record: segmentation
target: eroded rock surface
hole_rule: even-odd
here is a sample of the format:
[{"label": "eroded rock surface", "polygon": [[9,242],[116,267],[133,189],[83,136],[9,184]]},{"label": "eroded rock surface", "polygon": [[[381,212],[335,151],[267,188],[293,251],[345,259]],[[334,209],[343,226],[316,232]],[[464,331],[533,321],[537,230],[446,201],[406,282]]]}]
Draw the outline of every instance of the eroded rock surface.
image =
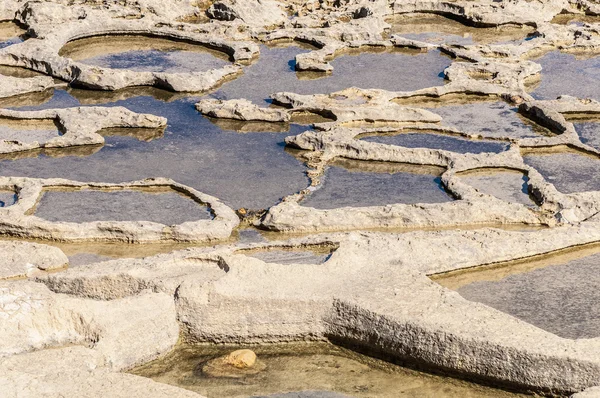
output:
[{"label": "eroded rock surface", "polygon": [[0,267],[0,280],[5,279],[10,279],[36,276],[44,272],[55,271],[66,267],[69,261],[65,254],[60,250],[54,247],[40,244],[14,241],[0,241],[1,250],[3,254]]},{"label": "eroded rock surface", "polygon": [[[101,260],[53,274],[69,262],[59,249],[18,241],[0,241],[5,258],[0,266],[0,279],[32,278],[0,281],[0,390],[8,396],[142,396],[199,396],[191,392],[120,372],[169,352],[179,339],[195,343],[325,340],[376,351],[385,356],[489,383],[542,393],[598,395],[593,386],[600,385],[600,348],[597,339],[563,338],[527,322],[528,304],[514,315],[469,300],[431,280],[429,276],[539,256],[600,242],[600,190],[594,179],[600,155],[592,130],[583,133],[579,123],[595,121],[600,113],[594,54],[600,47],[600,24],[588,17],[577,23],[558,23],[564,13],[599,15],[600,9],[594,1],[545,0],[536,2],[486,1],[322,1],[224,0],[199,5],[188,0],[115,2],[77,1],[28,2],[9,0],[0,3],[0,20],[17,22],[28,34],[0,46],[0,66],[33,70],[42,75],[13,75],[0,69],[1,104],[27,104],[31,95],[41,100],[70,86],[106,91],[105,97],[81,96],[88,105],[130,99],[139,86],[184,94],[210,91],[256,66],[262,44],[309,43],[282,66],[297,79],[318,79],[340,70],[358,53],[370,68],[380,57],[403,53],[438,57],[429,80],[396,78],[407,86],[381,86],[387,80],[339,80],[340,91],[308,89],[300,94],[287,89],[270,92],[272,105],[264,108],[264,86],[249,98],[230,98],[227,93],[243,92],[226,86],[212,98],[195,98],[187,104],[218,124],[242,122],[229,130],[250,131],[245,122],[265,122],[262,132],[285,131],[293,121],[310,126],[287,137],[284,144],[307,166],[307,187],[287,194],[263,212],[240,207],[237,213],[216,198],[161,177],[133,182],[75,181],[57,178],[26,178],[13,173],[0,178],[0,233],[11,237],[73,242],[107,241],[132,243],[215,242],[229,239],[241,222],[279,233],[332,233],[299,238],[274,235],[283,241],[232,244],[183,250],[140,259]],[[25,124],[32,120],[53,122],[59,134],[49,136],[10,132],[0,143],[0,151],[7,160],[46,149],[105,145],[101,130],[120,128],[162,131],[132,136],[159,141],[169,120],[116,106],[68,106],[33,111],[0,109],[0,117]],[[149,217],[133,220],[49,220],[34,213],[43,192],[55,189],[114,191],[172,189],[211,209],[211,218],[179,222],[150,222]],[[209,47],[228,59],[203,70],[134,70],[131,65],[93,64],[69,51],[80,40],[100,41],[139,35],[172,43]],[[496,28],[499,40],[458,40],[436,37],[437,27],[418,27],[417,35],[389,24],[395,20],[421,13],[441,15],[472,26],[468,32]],[[378,171],[399,190],[385,196],[381,188],[361,203],[354,194],[358,186],[331,171],[341,163],[366,165],[364,181],[373,182]],[[429,169],[439,199],[391,176],[398,166]],[[330,250],[318,261],[289,261],[284,257],[250,255],[256,253],[301,251],[317,245]],[[451,138],[425,144],[380,139],[409,133]],[[563,66],[577,68],[577,85],[555,79]],[[489,177],[469,180],[476,172],[502,176],[508,171],[519,178]],[[518,29],[518,37],[503,40],[503,29]],[[481,144],[478,150],[465,150],[455,141]],[[332,187],[322,206],[311,206]],[[545,227],[525,232],[507,227]],[[396,70],[419,68],[408,62]],[[185,168],[196,159],[179,159]],[[176,98],[161,92],[165,102]]]}]

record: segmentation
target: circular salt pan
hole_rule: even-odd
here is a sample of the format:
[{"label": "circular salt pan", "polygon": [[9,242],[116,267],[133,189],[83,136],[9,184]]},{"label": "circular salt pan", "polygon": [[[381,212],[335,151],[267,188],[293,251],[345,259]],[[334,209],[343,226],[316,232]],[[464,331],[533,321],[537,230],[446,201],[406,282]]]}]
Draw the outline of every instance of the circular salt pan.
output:
[{"label": "circular salt pan", "polygon": [[205,71],[222,67],[230,63],[226,54],[197,44],[160,38],[154,38],[142,36],[100,36],[75,40],[66,44],[58,54],[89,65],[117,69],[126,69],[139,72],[185,73]]}]

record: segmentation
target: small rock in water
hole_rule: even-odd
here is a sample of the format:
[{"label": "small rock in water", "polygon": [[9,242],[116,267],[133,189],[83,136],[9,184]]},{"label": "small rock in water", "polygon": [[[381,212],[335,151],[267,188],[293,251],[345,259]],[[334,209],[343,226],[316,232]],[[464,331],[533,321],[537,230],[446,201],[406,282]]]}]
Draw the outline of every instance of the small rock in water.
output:
[{"label": "small rock in water", "polygon": [[234,351],[227,355],[216,358],[207,362],[202,368],[202,373],[210,377],[242,378],[256,374],[262,371],[266,368],[265,364],[257,360],[257,356],[253,351],[246,349],[243,349]]},{"label": "small rock in water", "polygon": [[229,354],[225,359],[227,364],[231,365],[236,368],[243,369],[250,368],[254,366],[256,362],[256,355],[253,351],[246,349],[237,350]]}]

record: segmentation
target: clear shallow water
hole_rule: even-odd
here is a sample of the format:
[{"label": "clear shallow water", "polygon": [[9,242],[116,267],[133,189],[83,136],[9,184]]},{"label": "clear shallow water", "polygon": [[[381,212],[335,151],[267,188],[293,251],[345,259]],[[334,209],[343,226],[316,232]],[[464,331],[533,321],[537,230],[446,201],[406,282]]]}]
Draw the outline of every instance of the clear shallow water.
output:
[{"label": "clear shallow water", "polygon": [[374,135],[360,137],[365,141],[374,142],[411,148],[421,148],[440,149],[460,153],[478,153],[487,152],[498,153],[506,150],[508,144],[490,141],[472,140],[452,136],[436,134],[422,133],[381,133]]},{"label": "clear shallow water", "polygon": [[499,101],[435,107],[429,110],[442,116],[442,125],[456,128],[464,132],[495,138],[501,137],[524,138],[550,134],[546,129],[528,120],[517,113],[517,109],[511,106],[503,101]]},{"label": "clear shallow water", "polygon": [[572,54],[562,53],[558,51],[553,51],[533,61],[542,65],[541,79],[540,83],[531,94],[537,99],[555,99],[561,95],[569,95],[581,98],[592,98],[600,101],[600,57],[597,56],[589,58],[578,57]]},{"label": "clear shallow water", "polygon": [[[158,133],[145,140],[139,136],[107,135],[105,147],[99,148],[81,148],[71,151],[45,152],[41,154],[21,154],[14,160],[0,161],[1,174],[44,178],[59,177],[82,181],[122,182],[152,177],[168,177],[219,198],[234,208],[262,209],[274,205],[283,197],[305,188],[308,184],[305,165],[293,156],[291,151],[285,151],[283,141],[286,136],[300,133],[307,128],[299,125],[257,124],[210,120],[199,115],[193,105],[201,97],[176,94],[150,88],[134,88],[115,92],[102,92],[79,90],[56,90],[52,96],[22,98],[11,106],[26,110],[57,108],[90,105],[124,106],[134,111],[168,117],[169,125],[162,136]],[[452,61],[438,52],[413,54],[397,53],[346,55],[338,58],[337,73],[314,80],[302,80],[307,76],[294,72],[294,55],[309,49],[296,47],[262,47],[261,58],[237,79],[226,83],[208,96],[225,99],[247,98],[264,105],[271,92],[290,91],[302,93],[327,93],[353,86],[410,89],[442,84],[443,79],[438,75]]]},{"label": "clear shallow water", "polygon": [[60,50],[59,54],[90,65],[119,69],[127,69],[135,71],[144,71],[178,73],[204,71],[229,65],[228,56],[223,53],[198,45],[177,41],[159,38],[150,38],[142,36],[101,36],[76,40],[67,44]]},{"label": "clear shallow water", "polygon": [[[250,132],[242,134],[233,131],[223,130],[199,114],[194,107],[197,97],[181,99],[166,103],[149,96],[140,96],[109,103],[108,106],[124,106],[134,111],[150,113],[168,118],[168,125],[162,138],[146,142],[130,136],[107,136],[104,147],[95,149],[95,153],[84,156],[64,156],[70,153],[62,151],[62,157],[53,157],[43,154],[37,157],[0,161],[0,170],[3,175],[49,178],[58,177],[79,181],[124,182],[153,177],[167,177],[219,198],[225,203],[236,208],[244,207],[254,209],[267,208],[277,203],[281,197],[294,193],[306,187],[308,183],[303,163],[284,150],[284,138],[291,134],[297,134],[306,128],[296,125],[289,126],[289,131],[281,133]],[[52,99],[38,108],[78,106],[80,102],[65,91],[58,90]]]},{"label": "clear shallow water", "polygon": [[471,44],[486,44],[517,43],[525,39],[534,29],[530,27],[509,26],[505,26],[489,28],[476,28],[464,25],[457,21],[441,16],[433,14],[402,14],[386,18],[386,22],[392,25],[390,32],[392,34],[397,34],[405,38],[439,44],[443,43],[468,45]]},{"label": "clear shallow water", "polygon": [[[163,243],[141,244],[127,244],[111,242],[96,242],[74,243],[38,241],[38,243],[50,244],[59,248],[66,254],[69,259],[69,267],[73,267],[105,261],[124,258],[139,258],[186,249],[192,247],[205,247],[214,245],[214,243]],[[263,232],[251,228],[249,229],[242,229],[234,231],[230,239],[222,244],[233,243],[237,243],[241,244],[250,243],[265,243],[269,241],[263,236]],[[272,239],[281,240],[281,236],[279,235]],[[320,253],[317,249],[314,253]]]},{"label": "clear shallow water", "polygon": [[551,21],[552,23],[561,24],[565,25],[570,24],[581,26],[585,23],[596,23],[600,22],[600,17],[596,16],[576,14],[559,14]]},{"label": "clear shallow water", "polygon": [[553,153],[541,154],[531,153],[524,156],[525,163],[533,167],[542,174],[546,180],[554,185],[558,191],[566,194],[571,193],[589,191],[596,191],[600,190],[600,181],[597,177],[600,173],[600,159],[581,154],[569,152],[563,153]]},{"label": "clear shallow water", "polygon": [[596,121],[594,122],[579,122],[581,123],[574,122],[575,131],[576,130],[582,143],[586,144],[600,151],[600,122]]},{"label": "clear shallow water", "polygon": [[7,207],[8,207],[16,203],[18,198],[15,192],[11,191],[8,191],[0,190],[0,208]]},{"label": "clear shallow water", "polygon": [[477,281],[459,288],[458,292],[465,298],[482,303],[514,316],[561,337],[572,339],[585,338],[595,338],[600,336],[600,307],[596,304],[600,298],[600,292],[597,287],[600,283],[600,256],[596,247],[595,253],[585,256],[575,253],[556,256],[537,261],[530,261],[529,268],[542,267],[530,271],[512,275],[499,279]]},{"label": "clear shallow water", "polygon": [[444,169],[440,168],[378,162],[366,162],[347,160],[337,160],[326,170],[325,174],[321,179],[322,183],[320,187],[301,202],[302,206],[323,209],[330,209],[349,206],[357,207],[376,206],[399,203],[411,204],[416,203],[434,203],[447,202],[453,200],[442,187],[440,176]]},{"label": "clear shallow water", "polygon": [[340,56],[330,62],[334,68],[332,74],[295,72],[295,55],[310,51],[306,46],[270,47],[262,45],[260,58],[252,65],[246,68],[243,75],[232,81],[226,83],[210,97],[220,98],[246,98],[260,105],[266,104],[270,94],[283,91],[304,94],[329,93],[342,90],[349,87],[374,88],[402,91],[407,91],[444,84],[442,72],[453,61],[438,51],[422,53],[393,52],[350,54]]},{"label": "clear shallow water", "polygon": [[4,48],[10,46],[10,45],[19,43],[23,41],[23,35],[25,34],[25,30],[22,29],[15,24],[11,22],[0,22],[0,48]]},{"label": "clear shallow water", "polygon": [[527,177],[522,172],[507,170],[483,170],[461,174],[461,180],[479,191],[496,197],[507,202],[524,204],[528,206],[534,206],[535,204],[529,196],[528,191]]},{"label": "clear shallow water", "polygon": [[315,247],[315,248],[300,249],[302,248],[278,249],[240,252],[240,254],[244,254],[248,256],[256,258],[268,263],[287,264],[322,264],[330,257],[334,249],[326,247]]},{"label": "clear shallow water", "polygon": [[[131,373],[150,378],[156,381],[181,387],[209,397],[236,398],[272,396],[284,398],[337,398],[348,397],[365,398],[420,397],[429,398],[446,397],[450,398],[509,397],[517,395],[452,379],[424,374],[377,360],[325,343],[297,343],[293,344],[260,345],[247,347],[202,345],[198,346],[181,345],[161,359],[149,363],[132,370]],[[202,372],[203,365],[210,360],[226,355],[239,348],[249,348],[256,352],[259,361],[267,367],[262,371],[239,378],[209,377]]]},{"label": "clear shallow water", "polygon": [[108,221],[148,221],[171,225],[179,224],[189,221],[212,218],[210,211],[204,206],[195,202],[190,198],[170,190],[162,190],[162,192],[146,192],[129,190],[115,191],[100,191],[92,190],[70,191],[59,191],[53,190],[44,193],[35,211],[35,215],[50,221],[79,222]]},{"label": "clear shallow water", "polygon": [[14,141],[18,141],[27,143],[31,143],[35,141],[40,142],[45,142],[60,135],[60,132],[53,120],[28,120],[25,122],[19,120],[3,118],[0,117],[0,140]]}]

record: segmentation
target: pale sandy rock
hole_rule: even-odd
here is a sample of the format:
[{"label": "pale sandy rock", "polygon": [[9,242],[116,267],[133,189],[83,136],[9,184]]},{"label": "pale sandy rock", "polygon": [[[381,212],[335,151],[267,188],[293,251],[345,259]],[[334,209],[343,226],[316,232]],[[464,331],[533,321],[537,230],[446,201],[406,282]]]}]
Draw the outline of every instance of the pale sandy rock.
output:
[{"label": "pale sandy rock", "polygon": [[600,397],[600,387],[591,387],[591,388],[584,389],[586,390],[580,392],[573,395],[572,394],[572,398],[596,398]]},{"label": "pale sandy rock", "polygon": [[55,247],[46,245],[26,242],[10,241],[0,241],[0,250],[3,254],[0,264],[0,279],[22,278],[24,277],[35,276],[38,272],[58,270],[67,266],[69,261],[66,255],[59,249]]},{"label": "pale sandy rock", "polygon": [[52,293],[45,285],[25,282],[4,282],[0,287],[1,312],[0,317],[3,321],[0,325],[0,356],[8,356],[46,348],[70,345],[88,345],[104,358],[105,365],[112,369],[119,370],[131,367],[153,359],[170,350],[179,338],[179,328],[176,321],[172,297],[162,294],[144,294],[134,297],[109,302],[80,299]]},{"label": "pale sandy rock", "polygon": [[198,256],[195,251],[185,251],[176,253],[143,259],[122,259],[104,262],[100,268],[97,264],[87,265],[67,270],[66,272],[41,276],[37,280],[44,283],[54,292],[102,300],[112,300],[139,294],[146,289],[164,292],[173,296],[184,280],[194,280],[202,284],[206,284],[225,276],[226,261],[217,252],[203,258]]},{"label": "pale sandy rock", "polygon": [[69,6],[47,2],[26,2],[18,11],[16,14],[16,19],[23,24],[32,26],[45,25],[52,25],[59,24],[74,20],[84,19],[88,16],[84,7]]},{"label": "pale sandy rock", "polygon": [[262,108],[245,99],[233,100],[226,101],[214,99],[204,99],[196,104],[196,109],[204,115],[215,118],[240,120],[245,121],[285,122],[289,122],[290,118],[289,113],[284,110],[272,108]]},{"label": "pale sandy rock", "polygon": [[[68,8],[68,12],[63,13],[64,5],[49,2],[39,3],[29,3],[23,7],[20,17],[23,23],[29,24],[30,29],[36,38],[0,50],[0,64],[22,67],[38,71],[87,88],[106,90],[114,90],[135,86],[152,86],[174,91],[191,92],[205,91],[213,88],[227,78],[234,77],[241,72],[242,66],[235,63],[211,70],[183,73],[145,72],[97,67],[59,56],[60,49],[67,43],[76,39],[101,35],[151,35],[185,41],[210,47],[228,54],[232,62],[252,60],[260,51],[257,44],[247,41],[231,40],[215,33],[215,29],[198,30],[191,27],[183,29],[178,25],[148,10],[169,9],[163,3],[147,0],[143,6],[138,3],[139,13],[146,17],[133,18],[117,4],[107,9],[84,6]],[[55,15],[60,15],[62,23],[57,25],[44,22],[53,20]],[[185,8],[185,15],[193,14],[193,9]]]},{"label": "pale sandy rock", "polygon": [[[214,280],[185,278],[175,294],[178,317],[186,340],[194,342],[256,342],[322,339],[328,337],[380,350],[401,360],[417,361],[433,368],[452,369],[465,377],[484,377],[491,382],[511,383],[538,390],[549,388],[562,393],[572,393],[598,384],[599,347],[597,339],[566,340],[486,306],[471,302],[431,281],[428,275],[533,256],[600,241],[600,233],[596,223],[588,223],[542,230],[535,233],[486,229],[463,231],[412,232],[403,234],[359,233],[323,235],[265,244],[237,245],[215,249],[197,249],[149,258],[143,262],[165,263],[169,257],[176,259],[191,257],[208,260],[219,254],[226,275]],[[324,264],[280,265],[248,257],[239,251],[252,248],[285,246],[290,247],[333,243],[339,247]],[[83,290],[71,284],[71,290],[80,296],[99,288],[110,292],[109,285],[83,284]],[[94,278],[91,272],[72,270],[81,280]],[[121,271],[116,266],[119,261],[107,263],[116,277]],[[54,283],[58,283],[66,274],[57,274]]]},{"label": "pale sandy rock", "polygon": [[279,25],[287,20],[287,16],[283,9],[283,4],[274,0],[221,0],[212,4],[208,11],[208,15],[212,18],[225,21],[231,21],[236,19],[240,19],[245,23],[249,25],[262,27],[275,25]]},{"label": "pale sandy rock", "polygon": [[[165,118],[152,115],[135,113],[123,107],[77,107],[62,109],[50,109],[38,111],[19,111],[4,109],[0,109],[0,117],[16,120],[22,120],[25,125],[28,120],[52,121],[60,127],[62,133],[43,141],[32,141],[25,139],[0,140],[0,153],[13,153],[33,150],[43,148],[61,148],[104,144],[104,138],[98,131],[107,128],[134,128],[165,129],[167,122]],[[48,79],[52,81],[50,77],[42,77],[38,79]],[[29,79],[16,79],[20,81]]]},{"label": "pale sandy rock", "polygon": [[351,126],[355,122],[405,123],[409,122],[436,123],[441,121],[441,117],[427,110],[411,107],[401,106],[383,97],[378,95],[378,90],[363,90],[352,87],[332,94],[303,95],[283,92],[272,94],[272,98],[275,103],[289,108],[291,112],[305,112],[319,114],[332,119],[335,123],[324,125],[328,128],[334,126]]},{"label": "pale sandy rock", "polygon": [[30,398],[81,397],[100,398],[104,397],[127,398],[165,398],[169,397],[202,398],[200,395],[186,390],[155,382],[148,378],[139,377],[130,374],[113,372],[105,368],[102,359],[94,350],[78,346],[63,348],[51,349],[13,356],[3,360],[0,366],[0,388],[5,398]]},{"label": "pale sandy rock", "polygon": [[476,24],[483,26],[495,26],[510,23],[527,23],[548,21],[568,6],[567,1],[561,0],[538,2],[533,3],[525,2],[484,0],[475,2],[469,1],[460,1],[413,0],[409,1],[393,1],[393,9],[395,13],[420,12],[433,12],[442,14],[447,13]]},{"label": "pale sandy rock", "polygon": [[253,351],[246,349],[242,350],[237,350],[229,354],[226,358],[227,363],[237,368],[249,368],[253,366],[256,362],[256,355]]},{"label": "pale sandy rock", "polygon": [[19,78],[8,76],[0,75],[0,98],[9,97],[24,94],[44,91],[55,86],[54,82],[51,77],[44,76],[40,76],[29,78]]},{"label": "pale sandy rock", "polygon": [[209,361],[202,367],[202,373],[208,376],[217,378],[220,377],[236,379],[240,379],[260,373],[266,369],[266,365],[260,361],[257,360],[256,355],[253,351],[247,349],[234,351],[228,355],[216,358]]}]

